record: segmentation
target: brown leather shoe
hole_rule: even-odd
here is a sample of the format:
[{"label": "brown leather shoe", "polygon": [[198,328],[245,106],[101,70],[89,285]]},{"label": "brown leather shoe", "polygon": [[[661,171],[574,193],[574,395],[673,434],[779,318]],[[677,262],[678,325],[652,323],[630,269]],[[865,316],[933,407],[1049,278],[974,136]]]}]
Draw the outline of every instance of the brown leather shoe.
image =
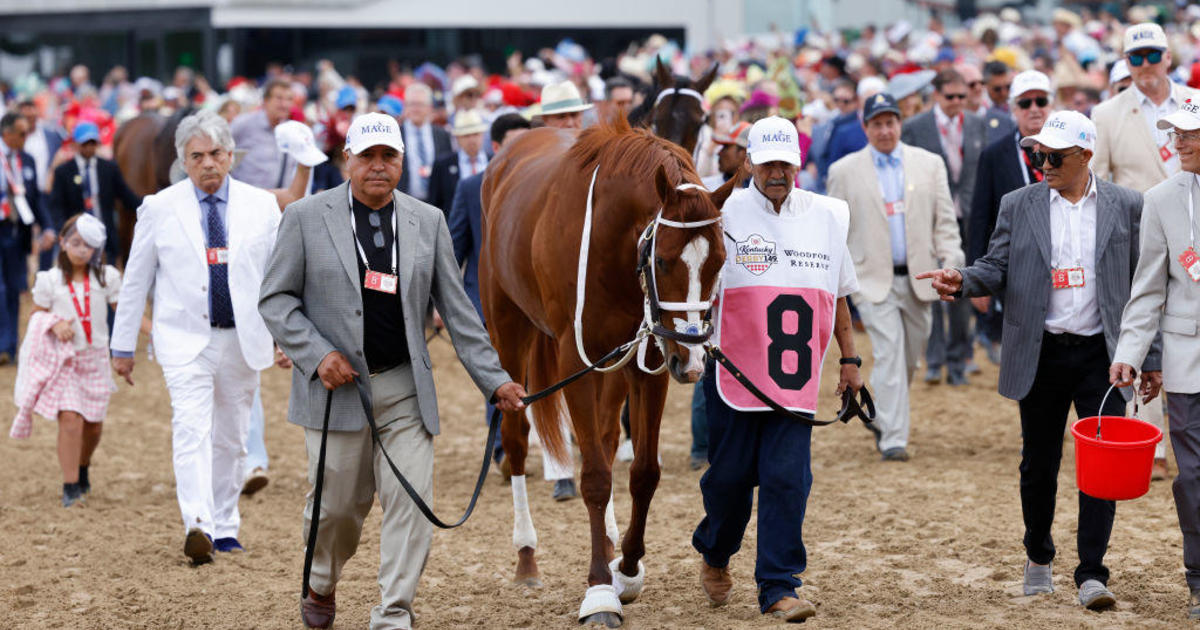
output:
[{"label": "brown leather shoe", "polygon": [[1153,462],[1152,469],[1151,480],[1155,481],[1166,480],[1169,476],[1169,470],[1166,458],[1155,458]]},{"label": "brown leather shoe", "polygon": [[191,561],[196,566],[212,562],[212,556],[213,548],[212,539],[199,528],[193,528],[188,530],[185,538],[184,553]]},{"label": "brown leather shoe", "polygon": [[788,622],[802,622],[811,617],[815,616],[816,612],[815,606],[807,600],[788,596],[779,600],[769,608],[765,613],[784,620]]},{"label": "brown leather shoe", "polygon": [[711,605],[715,607],[725,606],[731,600],[733,583],[728,566],[720,568],[712,567],[702,560],[702,566],[700,576],[701,585]]},{"label": "brown leather shoe", "polygon": [[334,591],[325,596],[318,594],[310,588],[308,596],[301,599],[301,615],[303,624],[307,628],[318,628],[323,629],[332,627],[336,612],[335,595]]}]

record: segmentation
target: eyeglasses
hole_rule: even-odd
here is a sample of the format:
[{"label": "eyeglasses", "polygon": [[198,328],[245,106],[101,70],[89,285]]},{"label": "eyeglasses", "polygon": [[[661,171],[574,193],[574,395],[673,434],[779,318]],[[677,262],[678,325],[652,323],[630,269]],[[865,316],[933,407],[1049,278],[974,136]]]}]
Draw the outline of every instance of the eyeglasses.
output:
[{"label": "eyeglasses", "polygon": [[368,215],[368,220],[371,227],[374,230],[373,235],[373,242],[376,248],[381,249],[385,247],[385,238],[381,228],[382,224],[379,212],[370,212]]},{"label": "eyeglasses", "polygon": [[956,100],[964,100],[968,98],[968,95],[964,93],[943,93],[942,96],[944,98],[951,101]]},{"label": "eyeglasses", "polygon": [[1079,149],[1070,153],[1062,153],[1054,152],[1050,153],[1040,152],[1033,152],[1031,159],[1034,167],[1041,169],[1045,163],[1049,163],[1051,167],[1058,168],[1062,166],[1065,157],[1080,153],[1083,149]]},{"label": "eyeglasses", "polygon": [[1182,143],[1192,143],[1200,141],[1200,133],[1183,133],[1176,131],[1167,132],[1170,141],[1177,144]]},{"label": "eyeglasses", "polygon": [[1032,105],[1036,104],[1039,108],[1043,108],[1047,106],[1049,102],[1047,97],[1042,96],[1040,97],[1020,99],[1015,103],[1021,109],[1029,109]]},{"label": "eyeglasses", "polygon": [[1163,58],[1163,51],[1159,50],[1152,50],[1147,52],[1132,52],[1127,54],[1128,61],[1131,66],[1138,67],[1142,66],[1143,62],[1153,65],[1160,63]]}]

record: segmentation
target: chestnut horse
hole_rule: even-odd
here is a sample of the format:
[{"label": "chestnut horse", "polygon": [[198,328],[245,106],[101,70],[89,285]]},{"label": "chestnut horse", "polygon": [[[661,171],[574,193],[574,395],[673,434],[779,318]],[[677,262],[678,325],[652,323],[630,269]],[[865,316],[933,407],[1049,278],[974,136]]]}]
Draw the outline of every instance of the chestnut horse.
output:
[{"label": "chestnut horse", "polygon": [[[490,163],[482,188],[484,234],[480,268],[481,295],[490,334],[506,370],[533,391],[547,387],[636,337],[643,339],[639,361],[626,356],[615,371],[592,372],[552,397],[531,406],[543,447],[560,460],[567,448],[560,422],[568,414],[582,457],[581,491],[589,514],[592,550],[587,591],[578,618],[617,627],[623,621],[621,604],[634,600],[642,587],[645,524],[649,506],[659,480],[658,439],[669,374],[679,382],[695,382],[703,373],[703,315],[711,303],[725,255],[718,211],[733,189],[733,181],[710,194],[701,187],[688,155],[679,147],[619,119],[579,132],[537,128],[517,138]],[[511,464],[514,499],[514,543],[518,551],[516,581],[537,584],[536,539],[525,491],[525,463],[529,425],[522,413],[507,413],[502,423],[503,446]],[[621,544],[622,558],[613,560],[618,535],[611,508],[612,464],[619,437],[619,410],[628,396],[635,457],[630,469],[631,519]]]},{"label": "chestnut horse", "polygon": [[[182,118],[194,112],[194,108],[189,107],[178,110],[168,118],[154,111],[143,113],[123,123],[114,135],[113,157],[131,190],[140,198],[155,193],[171,185],[170,170],[177,157],[174,142],[175,131]],[[125,208],[122,203],[120,209],[119,234],[122,260],[127,257],[132,240],[137,208]]]}]

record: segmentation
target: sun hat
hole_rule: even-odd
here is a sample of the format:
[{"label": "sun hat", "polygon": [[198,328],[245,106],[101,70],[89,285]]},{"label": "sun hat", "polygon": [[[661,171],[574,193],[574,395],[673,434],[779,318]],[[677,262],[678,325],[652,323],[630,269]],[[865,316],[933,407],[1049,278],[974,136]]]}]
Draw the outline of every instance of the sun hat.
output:
[{"label": "sun hat", "polygon": [[556,83],[549,83],[541,89],[540,114],[544,116],[585,111],[594,107],[589,103],[584,103],[576,86],[570,80]]},{"label": "sun hat", "polygon": [[478,112],[471,110],[464,110],[456,113],[454,117],[453,127],[451,132],[454,137],[483,133],[489,129],[489,125],[485,122]]}]

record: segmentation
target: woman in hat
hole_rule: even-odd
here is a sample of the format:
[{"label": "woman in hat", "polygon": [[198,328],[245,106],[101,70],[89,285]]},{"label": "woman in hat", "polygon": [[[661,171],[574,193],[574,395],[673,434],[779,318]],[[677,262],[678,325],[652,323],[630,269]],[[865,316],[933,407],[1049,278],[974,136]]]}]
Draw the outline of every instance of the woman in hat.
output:
[{"label": "woman in hat", "polygon": [[82,503],[90,490],[88,467],[93,453],[100,440],[102,424],[110,397],[115,388],[109,367],[108,330],[105,314],[110,303],[115,308],[121,285],[120,272],[102,261],[106,234],[103,222],[89,214],[79,214],[67,220],[61,231],[60,250],[55,267],[37,274],[32,293],[34,312],[27,329],[20,361],[16,401],[20,409],[13,428],[13,437],[28,437],[32,412],[58,421],[57,453],[63,476],[62,506],[67,507]]}]

